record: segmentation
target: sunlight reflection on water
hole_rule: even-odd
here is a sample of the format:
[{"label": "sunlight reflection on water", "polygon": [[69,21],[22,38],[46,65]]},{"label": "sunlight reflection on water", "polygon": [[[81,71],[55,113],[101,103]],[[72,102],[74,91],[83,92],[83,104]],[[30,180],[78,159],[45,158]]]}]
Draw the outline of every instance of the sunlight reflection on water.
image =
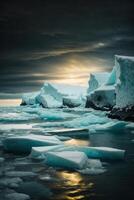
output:
[{"label": "sunlight reflection on water", "polygon": [[65,142],[65,144],[71,145],[75,145],[86,146],[90,146],[90,141],[88,140],[72,139]]},{"label": "sunlight reflection on water", "polygon": [[92,189],[94,185],[94,183],[85,184],[87,183],[85,182],[83,177],[81,176],[82,175],[76,172],[72,172],[62,171],[63,172],[59,172],[59,175],[60,179],[64,181],[63,184],[64,189],[65,187],[64,198],[62,199],[71,200],[80,200],[85,198],[84,191]]}]

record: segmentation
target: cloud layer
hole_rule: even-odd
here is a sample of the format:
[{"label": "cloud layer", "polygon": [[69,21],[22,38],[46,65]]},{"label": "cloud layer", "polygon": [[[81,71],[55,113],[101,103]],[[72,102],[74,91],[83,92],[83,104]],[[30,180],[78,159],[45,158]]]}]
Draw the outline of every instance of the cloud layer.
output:
[{"label": "cloud layer", "polygon": [[110,71],[114,63],[114,54],[130,55],[134,55],[134,29],[132,24],[134,20],[134,6],[132,1],[118,0],[109,1],[105,0],[98,1],[98,0],[91,1],[85,0],[70,0],[66,1],[56,0],[29,0],[17,1],[1,0],[0,17],[0,77],[0,92],[25,92],[38,89],[46,79],[47,80],[55,82],[69,82],[75,84],[86,84],[90,72],[97,71]]}]

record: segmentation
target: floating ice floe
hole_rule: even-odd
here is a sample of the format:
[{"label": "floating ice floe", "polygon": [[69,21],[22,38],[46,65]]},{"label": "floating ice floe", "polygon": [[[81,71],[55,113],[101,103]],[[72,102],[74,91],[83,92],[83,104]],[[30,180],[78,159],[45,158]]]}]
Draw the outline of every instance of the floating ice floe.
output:
[{"label": "floating ice floe", "polygon": [[64,127],[76,128],[80,127],[78,128],[82,127],[80,128],[84,127],[88,127],[93,124],[102,124],[106,123],[110,121],[111,120],[104,116],[98,116],[91,113],[87,114],[86,114],[80,117],[79,117],[67,122],[64,122]]},{"label": "floating ice floe", "polygon": [[88,159],[88,158],[85,153],[77,151],[63,151],[61,152],[47,152],[46,155],[45,164],[49,165],[50,166],[61,168],[74,170],[78,170],[80,173],[89,174],[98,174],[102,173],[106,171],[102,165],[101,161],[99,160]]},{"label": "floating ice floe", "polygon": [[18,153],[29,153],[31,151],[32,147],[43,146],[55,145],[62,144],[62,143],[57,137],[53,136],[45,136],[30,134],[31,135],[22,136],[18,136],[17,138],[17,136],[5,138],[3,141],[4,149],[9,152],[13,152],[17,154]]},{"label": "floating ice floe", "polygon": [[19,129],[23,130],[27,130],[32,129],[32,126],[36,125],[34,124],[1,124],[0,126],[0,130],[5,131],[17,130],[21,130]]},{"label": "floating ice floe", "polygon": [[86,174],[95,175],[104,173],[106,170],[103,166],[101,161],[97,159],[88,159],[88,161],[87,168],[79,170],[78,171],[83,174]]},{"label": "floating ice floe", "polygon": [[77,115],[75,114],[70,113],[66,113],[60,110],[39,110],[37,114],[38,114],[41,119],[51,120],[55,121],[53,120],[64,120],[65,119],[77,117]]},{"label": "floating ice floe", "polygon": [[101,132],[106,132],[106,131],[108,132],[117,133],[121,131],[123,131],[123,133],[126,129],[126,127],[128,123],[123,121],[111,121],[105,124],[99,124],[90,126],[90,131],[89,131],[90,133]]},{"label": "floating ice floe", "polygon": [[62,145],[56,145],[58,146],[41,147],[33,147],[31,152],[30,157],[38,159],[45,159],[46,153],[49,152],[53,152],[72,151],[77,151],[85,153],[87,157],[92,158],[100,159],[115,160],[120,160],[124,159],[125,154],[125,150],[115,149],[117,148],[101,147],[94,147],[80,146]]},{"label": "floating ice floe", "polygon": [[46,158],[45,163],[48,165],[55,167],[65,168],[74,169],[81,169],[85,168],[85,167],[87,163],[88,158],[87,157],[83,152],[71,151],[63,151],[61,152],[47,152],[46,154]]},{"label": "floating ice floe", "polygon": [[1,113],[0,117],[0,121],[3,122],[10,122],[21,121],[25,121],[35,119],[39,118],[37,117],[39,116],[35,114],[31,114],[23,112],[19,112],[17,113]]}]

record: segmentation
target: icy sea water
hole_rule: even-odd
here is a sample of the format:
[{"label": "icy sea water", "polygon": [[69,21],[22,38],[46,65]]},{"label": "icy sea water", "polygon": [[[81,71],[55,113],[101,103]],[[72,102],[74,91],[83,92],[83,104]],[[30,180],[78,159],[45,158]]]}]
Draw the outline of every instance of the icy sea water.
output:
[{"label": "icy sea water", "polygon": [[[44,165],[41,161],[32,160],[26,155],[15,155],[4,152],[2,146],[0,149],[0,157],[5,158],[4,162],[0,162],[0,200],[4,200],[6,195],[17,192],[29,195],[32,200],[45,200],[49,199],[60,200],[77,200],[81,199],[90,200],[105,200],[128,199],[134,199],[134,191],[133,187],[134,173],[134,144],[132,141],[134,138],[133,127],[130,129],[123,129],[97,132],[97,133],[90,134],[89,138],[84,138],[75,139],[75,138],[67,143],[74,144],[94,146],[104,146],[125,149],[126,151],[125,161],[107,162],[105,163],[107,171],[101,174],[92,175],[88,174],[81,174],[77,172],[58,169]],[[32,133],[37,134],[45,134],[46,130],[53,130],[71,127],[73,125],[76,129],[78,126],[90,128],[91,123],[85,121],[86,119],[91,120],[93,112],[100,117],[99,123],[102,123],[103,113],[96,111],[85,109],[76,109],[72,110],[68,109],[58,110],[59,109],[51,110],[46,110],[38,108],[22,107],[0,107],[0,134],[1,140],[9,135],[20,135]],[[4,178],[12,180],[10,184],[1,182]],[[20,178],[19,183],[15,183],[15,178]]]}]

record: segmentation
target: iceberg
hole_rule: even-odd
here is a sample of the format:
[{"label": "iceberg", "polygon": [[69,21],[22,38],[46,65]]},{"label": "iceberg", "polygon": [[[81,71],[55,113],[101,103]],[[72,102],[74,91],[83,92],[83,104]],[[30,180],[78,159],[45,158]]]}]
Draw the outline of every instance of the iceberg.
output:
[{"label": "iceberg", "polygon": [[116,107],[123,108],[129,106],[129,107],[134,106],[134,57],[120,56],[115,56],[116,74],[117,78],[116,93]]},{"label": "iceberg", "polygon": [[115,149],[117,148],[101,147],[96,147],[80,146],[62,145],[56,145],[58,146],[41,147],[33,147],[30,156],[33,158],[40,159],[44,159],[46,157],[46,153],[49,152],[55,152],[70,151],[74,152],[77,151],[85,153],[88,158],[108,160],[120,160],[124,159],[125,154],[125,150]]},{"label": "iceberg", "polygon": [[55,145],[62,144],[62,143],[57,137],[53,136],[45,136],[30,134],[31,135],[21,136],[14,136],[6,138],[3,140],[4,150],[18,154],[19,153],[30,153],[30,152],[32,148],[32,147],[43,146]]},{"label": "iceberg", "polygon": [[86,88],[81,86],[75,86],[71,85],[59,84],[49,83],[45,82],[43,86],[39,92],[27,93],[23,94],[22,98],[22,102],[21,105],[41,105],[46,108],[59,108],[63,106],[63,98],[64,100],[64,105],[67,106],[76,107],[82,104],[83,104],[84,98],[83,98],[86,94]]},{"label": "iceberg", "polygon": [[91,94],[87,96],[86,108],[91,107],[95,108],[93,109],[107,110],[112,108],[115,104],[116,97],[115,92],[115,87],[112,85],[104,85],[100,87],[94,91],[95,92],[89,93]]},{"label": "iceberg", "polygon": [[22,95],[22,100],[21,105],[32,105],[37,104],[37,102],[36,98],[39,93],[40,92],[33,92],[31,93],[26,93]]},{"label": "iceberg", "polygon": [[120,119],[121,120],[134,121],[134,84],[133,80],[134,76],[134,57],[120,56],[116,55],[115,58],[116,76],[116,83],[115,88],[116,98],[116,102],[115,107],[114,107],[108,117]]},{"label": "iceberg", "polygon": [[92,73],[90,74],[90,78],[88,82],[89,88],[88,86],[87,93],[88,94],[89,94],[98,88],[102,85],[105,84],[108,79],[110,74],[107,72],[103,72],[99,73]]},{"label": "iceberg", "polygon": [[62,107],[63,103],[62,95],[50,84],[49,83],[45,83],[43,87],[41,89],[39,94],[36,98],[39,103],[44,107],[47,108],[51,108]]},{"label": "iceberg", "polygon": [[47,152],[46,154],[46,158],[45,162],[46,164],[51,166],[56,167],[71,169],[81,169],[85,168],[85,167],[87,164],[88,159],[86,155],[82,152],[74,151],[63,151],[61,152]]}]

